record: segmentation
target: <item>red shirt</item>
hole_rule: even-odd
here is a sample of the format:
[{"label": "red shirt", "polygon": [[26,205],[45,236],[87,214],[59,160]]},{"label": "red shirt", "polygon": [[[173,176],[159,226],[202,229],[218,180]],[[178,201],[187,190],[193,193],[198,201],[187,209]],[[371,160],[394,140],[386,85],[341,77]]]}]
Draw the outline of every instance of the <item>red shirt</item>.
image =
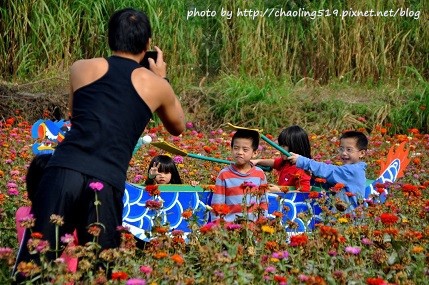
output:
[{"label": "red shirt", "polygon": [[311,176],[305,171],[286,161],[286,162],[281,158],[276,158],[274,161],[273,169],[277,170],[279,178],[278,185],[283,186],[294,186],[298,190],[302,192],[309,192],[311,187],[310,184]]}]

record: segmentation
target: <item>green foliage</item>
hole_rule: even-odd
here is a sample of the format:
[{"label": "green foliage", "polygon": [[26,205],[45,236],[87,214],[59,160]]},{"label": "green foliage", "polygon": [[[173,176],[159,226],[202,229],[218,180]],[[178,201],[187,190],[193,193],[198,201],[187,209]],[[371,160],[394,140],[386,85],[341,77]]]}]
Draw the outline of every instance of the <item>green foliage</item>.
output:
[{"label": "green foliage", "polygon": [[[84,57],[105,56],[109,54],[106,39],[107,19],[114,10],[130,6],[140,8],[148,13],[154,29],[153,43],[163,48],[172,73],[184,86],[197,83],[205,76],[213,77],[221,73],[237,75],[243,73],[254,76],[273,76],[297,82],[303,78],[311,78],[323,84],[335,78],[344,78],[350,81],[375,83],[397,77],[403,73],[402,66],[413,66],[427,79],[428,75],[427,69],[429,42],[428,18],[424,12],[427,8],[424,0],[404,1],[402,8],[420,12],[419,17],[341,17],[341,11],[348,11],[352,6],[355,11],[375,10],[374,11],[398,10],[396,3],[389,1],[344,1],[336,0],[314,1],[248,1],[244,0],[234,1],[227,0],[207,1],[168,1],[138,0],[108,1],[104,0],[86,1],[19,0],[6,2],[0,9],[2,20],[0,24],[0,34],[3,40],[0,44],[0,71],[3,77],[24,80],[27,76],[44,73],[46,69],[64,70],[76,59]],[[274,12],[298,11],[319,12],[325,16],[308,15],[299,17],[274,17]],[[236,14],[246,9],[266,12],[266,16],[250,17]],[[211,11],[217,12],[214,17],[188,16],[188,11]],[[233,12],[233,16],[229,19],[220,15],[222,9]]]}]

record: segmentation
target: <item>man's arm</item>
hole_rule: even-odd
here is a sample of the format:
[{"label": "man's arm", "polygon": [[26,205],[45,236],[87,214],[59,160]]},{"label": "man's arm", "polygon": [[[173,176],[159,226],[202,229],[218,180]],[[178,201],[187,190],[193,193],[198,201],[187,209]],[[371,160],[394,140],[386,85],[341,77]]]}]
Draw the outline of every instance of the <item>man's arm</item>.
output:
[{"label": "man's arm", "polygon": [[181,134],[185,129],[185,118],[183,109],[169,82],[166,79],[166,64],[163,59],[163,54],[162,50],[155,46],[158,53],[156,63],[153,59],[149,58],[150,71],[145,68],[139,68],[132,76],[133,85],[134,85],[139,94],[152,111],[156,113],[169,133],[176,136]]}]

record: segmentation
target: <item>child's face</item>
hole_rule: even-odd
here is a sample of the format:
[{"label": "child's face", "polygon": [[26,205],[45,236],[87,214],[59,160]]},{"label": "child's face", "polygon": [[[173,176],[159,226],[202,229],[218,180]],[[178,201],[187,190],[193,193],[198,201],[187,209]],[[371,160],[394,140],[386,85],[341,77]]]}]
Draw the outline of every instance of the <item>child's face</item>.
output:
[{"label": "child's face", "polygon": [[[284,155],[286,154],[281,153],[281,156],[283,160],[288,161],[289,161],[288,158],[288,156]],[[289,147],[284,145],[281,146],[284,150],[289,151]]]},{"label": "child's face", "polygon": [[250,139],[240,138],[236,138],[233,145],[232,149],[232,153],[234,161],[237,166],[241,166],[250,163],[250,161],[256,154],[256,150],[255,152],[252,148],[252,142]]},{"label": "child's face", "polygon": [[365,150],[359,150],[357,147],[356,142],[357,142],[355,138],[344,138],[340,140],[339,154],[344,164],[351,164],[359,162],[361,159],[365,154]]},{"label": "child's face", "polygon": [[154,179],[157,184],[168,184],[170,183],[172,174],[169,172],[159,172],[158,176],[157,174],[155,178],[156,179]]}]

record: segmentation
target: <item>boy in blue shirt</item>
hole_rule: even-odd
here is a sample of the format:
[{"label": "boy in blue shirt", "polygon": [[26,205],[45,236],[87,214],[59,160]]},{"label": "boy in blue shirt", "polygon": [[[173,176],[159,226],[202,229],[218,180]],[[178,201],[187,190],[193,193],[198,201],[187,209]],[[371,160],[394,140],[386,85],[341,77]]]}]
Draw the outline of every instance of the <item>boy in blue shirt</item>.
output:
[{"label": "boy in blue shirt", "polygon": [[344,189],[335,196],[339,198],[350,205],[349,208],[350,210],[355,208],[359,205],[358,201],[365,198],[366,178],[365,172],[367,167],[366,163],[361,161],[365,154],[368,146],[368,139],[362,132],[354,131],[346,131],[340,138],[340,146],[338,150],[343,164],[342,166],[333,165],[315,161],[291,152],[289,159],[292,163],[295,163],[297,167],[312,172],[313,175],[325,178],[329,184],[341,183],[345,185]]}]

